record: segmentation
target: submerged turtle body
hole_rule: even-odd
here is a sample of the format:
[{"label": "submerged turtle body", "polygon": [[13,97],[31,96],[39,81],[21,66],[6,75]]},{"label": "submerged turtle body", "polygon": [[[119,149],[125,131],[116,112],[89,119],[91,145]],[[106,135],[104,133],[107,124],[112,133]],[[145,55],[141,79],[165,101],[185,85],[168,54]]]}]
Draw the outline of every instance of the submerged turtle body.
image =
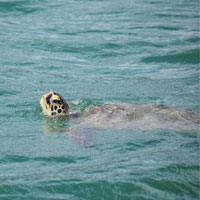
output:
[{"label": "submerged turtle body", "polygon": [[94,112],[90,111],[88,115],[86,110],[86,117],[82,120],[81,125],[89,127],[93,126],[94,127],[104,128],[131,129],[139,130],[160,129],[185,130],[198,129],[200,128],[199,124],[200,122],[200,118],[199,113],[185,111],[185,110],[152,104],[143,105],[123,103],[105,103],[98,109]]},{"label": "submerged turtle body", "polygon": [[[199,127],[200,118],[199,113],[195,112],[190,112],[183,110],[166,106],[161,106],[153,104],[148,104],[144,105],[123,103],[112,103],[108,102],[99,107],[91,106],[86,109],[83,113],[77,113],[70,115],[70,111],[69,106],[62,96],[54,92],[50,92],[43,96],[40,103],[42,107],[44,114],[52,116],[56,116],[65,115],[70,117],[78,122],[73,128],[77,129],[86,128],[102,128],[125,129],[143,130],[156,129],[161,129],[184,130],[199,130],[200,126]],[[63,110],[59,113],[58,109]]]}]

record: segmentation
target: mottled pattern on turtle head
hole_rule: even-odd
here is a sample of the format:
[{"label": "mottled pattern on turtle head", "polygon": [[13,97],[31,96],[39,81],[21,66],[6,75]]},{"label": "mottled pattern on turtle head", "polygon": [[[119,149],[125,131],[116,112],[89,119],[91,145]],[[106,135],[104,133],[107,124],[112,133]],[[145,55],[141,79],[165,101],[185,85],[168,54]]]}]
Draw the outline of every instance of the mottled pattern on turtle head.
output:
[{"label": "mottled pattern on turtle head", "polygon": [[43,110],[43,113],[46,115],[55,116],[59,116],[68,115],[70,110],[68,103],[65,100],[60,94],[54,92],[50,92],[42,96],[40,103]]}]

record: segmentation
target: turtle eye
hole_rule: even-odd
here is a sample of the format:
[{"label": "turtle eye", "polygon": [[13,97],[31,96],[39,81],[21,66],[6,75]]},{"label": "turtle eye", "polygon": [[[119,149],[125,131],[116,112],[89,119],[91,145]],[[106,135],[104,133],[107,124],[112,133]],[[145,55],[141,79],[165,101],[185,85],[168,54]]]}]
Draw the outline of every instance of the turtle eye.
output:
[{"label": "turtle eye", "polygon": [[59,100],[53,100],[53,103],[61,104],[61,101]]}]

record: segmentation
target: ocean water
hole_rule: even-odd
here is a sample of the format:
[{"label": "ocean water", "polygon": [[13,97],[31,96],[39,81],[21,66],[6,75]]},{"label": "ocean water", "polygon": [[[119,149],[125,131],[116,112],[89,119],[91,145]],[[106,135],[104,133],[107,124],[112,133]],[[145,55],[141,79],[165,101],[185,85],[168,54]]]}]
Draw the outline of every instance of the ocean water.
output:
[{"label": "ocean water", "polygon": [[107,101],[143,104],[155,103],[199,112],[199,57],[200,53],[199,16],[200,5],[198,0],[69,0],[0,0],[0,200],[62,200],[66,199],[77,200],[136,200],[152,200],[157,199],[167,200],[200,199],[200,161],[199,152],[200,136],[196,133],[181,133],[176,131],[162,130],[149,130],[145,131],[106,129],[92,129],[78,130],[76,134],[71,135],[64,130],[73,125],[71,121],[55,120],[44,118],[39,103],[40,99],[43,94],[52,90],[61,94],[69,101],[83,102],[71,105],[74,111],[82,111],[90,105],[100,105]]}]

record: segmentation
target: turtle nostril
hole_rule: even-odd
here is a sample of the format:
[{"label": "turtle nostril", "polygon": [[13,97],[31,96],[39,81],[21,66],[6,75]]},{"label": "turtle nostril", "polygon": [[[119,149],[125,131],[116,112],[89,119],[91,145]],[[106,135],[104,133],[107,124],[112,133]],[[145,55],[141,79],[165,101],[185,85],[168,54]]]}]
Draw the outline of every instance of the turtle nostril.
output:
[{"label": "turtle nostril", "polygon": [[52,112],[51,114],[52,116],[57,114],[55,113],[57,112]]}]

